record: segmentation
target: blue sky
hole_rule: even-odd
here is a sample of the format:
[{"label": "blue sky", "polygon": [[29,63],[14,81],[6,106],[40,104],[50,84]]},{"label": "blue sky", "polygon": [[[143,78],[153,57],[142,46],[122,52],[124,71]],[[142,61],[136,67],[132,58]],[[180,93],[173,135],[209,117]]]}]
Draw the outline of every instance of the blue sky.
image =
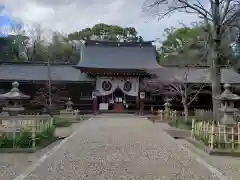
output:
[{"label": "blue sky", "polygon": [[16,25],[16,23],[12,18],[5,14],[6,9],[5,6],[1,5],[0,6],[0,29],[1,27],[0,33],[0,37],[4,37],[8,36],[9,30],[8,28],[10,28],[15,25]]},{"label": "blue sky", "polygon": [[0,5],[0,27],[6,27],[11,26],[15,24],[15,21],[7,15],[5,13],[6,9],[7,9],[4,5]]},{"label": "blue sky", "polygon": [[11,20],[13,19],[7,16],[0,16],[0,24],[1,28],[3,26],[10,26],[15,24],[15,21],[13,20]]}]

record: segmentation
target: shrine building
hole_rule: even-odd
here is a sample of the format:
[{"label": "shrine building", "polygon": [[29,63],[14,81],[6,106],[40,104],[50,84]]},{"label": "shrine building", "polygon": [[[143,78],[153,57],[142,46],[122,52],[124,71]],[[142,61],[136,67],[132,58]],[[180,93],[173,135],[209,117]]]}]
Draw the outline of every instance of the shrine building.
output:
[{"label": "shrine building", "polygon": [[[86,41],[81,51],[81,56],[78,64],[62,63],[55,63],[50,65],[42,62],[1,62],[0,67],[0,93],[8,92],[11,88],[11,83],[17,80],[20,84],[19,90],[24,93],[31,96],[30,102],[26,102],[26,106],[33,105],[31,101],[39,95],[39,90],[44,87],[50,82],[57,87],[60,101],[62,107],[69,97],[73,100],[73,108],[87,113],[112,112],[139,112],[150,111],[151,107],[158,109],[162,109],[166,96],[161,90],[160,85],[163,82],[169,81],[174,77],[182,77],[186,71],[186,68],[174,66],[160,66],[157,62],[157,57],[156,47],[152,45],[152,42],[113,42],[91,41]],[[209,85],[200,93],[197,101],[192,104],[192,108],[211,108],[211,91],[209,67],[189,67],[187,83],[192,84],[196,84],[201,83],[201,77],[204,75]],[[232,69],[223,68],[221,72],[222,78],[222,83],[229,83],[236,87],[240,86],[240,75]],[[176,109],[181,108],[181,103],[173,100],[172,107]]]}]

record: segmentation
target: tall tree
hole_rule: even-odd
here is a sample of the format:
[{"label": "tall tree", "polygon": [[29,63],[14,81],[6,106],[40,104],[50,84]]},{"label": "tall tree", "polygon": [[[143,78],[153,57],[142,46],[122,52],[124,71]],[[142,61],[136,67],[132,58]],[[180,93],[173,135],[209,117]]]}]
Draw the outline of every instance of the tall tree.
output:
[{"label": "tall tree", "polygon": [[0,56],[1,60],[6,61],[13,59],[16,56],[13,52],[13,39],[12,39],[8,37],[1,37],[0,40]]},{"label": "tall tree", "polygon": [[77,44],[76,44],[72,41],[71,41],[63,35],[60,33],[54,32],[52,37],[52,41],[50,45],[51,52],[52,56],[52,60],[53,59],[57,61],[72,62],[77,63],[79,60],[80,55],[77,49]]},{"label": "tall tree", "polygon": [[45,54],[40,51],[45,48],[44,47],[44,42],[42,38],[43,29],[42,29],[40,25],[37,25],[24,29],[23,26],[16,26],[12,27],[12,31],[13,35],[10,35],[7,37],[11,43],[10,43],[8,47],[12,49],[13,59],[19,61],[32,61],[38,59],[44,60],[44,58],[43,58]]},{"label": "tall tree", "polygon": [[156,15],[161,19],[175,12],[184,12],[192,14],[193,13],[198,15],[204,21],[206,28],[206,32],[208,35],[208,59],[211,64],[212,89],[213,103],[213,114],[216,121],[218,117],[218,108],[220,107],[220,103],[216,98],[221,92],[220,80],[221,80],[220,66],[222,59],[222,53],[221,49],[222,41],[228,30],[235,26],[236,26],[236,21],[239,17],[240,13],[240,9],[239,8],[240,2],[235,0],[212,0],[204,1],[194,0],[190,1],[182,0],[146,0],[144,7],[145,10],[158,13],[153,15]]},{"label": "tall tree", "polygon": [[192,27],[194,28],[187,27],[183,27],[181,28],[173,28],[169,29],[169,28],[165,29],[166,38],[167,39],[162,42],[162,46],[159,48],[160,56],[161,54],[160,63],[173,64],[173,63],[178,64],[192,64],[196,63],[198,64],[202,64],[206,58],[205,54],[205,43],[204,34],[201,28],[202,27]]},{"label": "tall tree", "polygon": [[[209,65],[209,62],[207,62],[207,52],[208,54],[207,47],[208,49],[207,42],[207,38],[206,34],[204,30],[206,26],[200,25],[196,25],[198,26],[191,27],[173,28],[165,30],[166,38],[162,43],[162,45],[159,50],[161,56],[160,63],[165,64],[169,64],[188,65],[190,64]],[[222,41],[221,47],[222,55],[221,66],[230,66],[237,67],[236,57],[235,59],[234,57],[232,45],[232,41],[231,37],[225,37]]]}]

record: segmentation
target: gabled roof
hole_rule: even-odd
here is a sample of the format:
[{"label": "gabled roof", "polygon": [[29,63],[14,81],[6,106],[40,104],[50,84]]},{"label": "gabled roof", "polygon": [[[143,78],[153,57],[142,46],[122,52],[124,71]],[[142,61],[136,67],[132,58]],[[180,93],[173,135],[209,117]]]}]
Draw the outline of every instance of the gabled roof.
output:
[{"label": "gabled roof", "polygon": [[[180,67],[163,67],[161,68],[157,68],[150,70],[150,72],[153,76],[153,77],[149,82],[159,81],[160,82],[184,82],[185,79],[188,83],[203,83],[201,82],[211,83],[211,76],[210,69],[208,68],[202,68],[192,67],[188,68]],[[235,70],[228,68],[222,68],[221,71],[221,83],[238,84],[240,84],[240,74],[238,74]]]},{"label": "gabled roof", "polygon": [[111,69],[144,70],[158,67],[156,56],[156,47],[152,46],[151,42],[139,43],[141,42],[135,43],[105,42],[93,41],[89,41],[91,42],[86,42],[83,52],[83,57],[76,66],[76,68],[88,68]]},{"label": "gabled roof", "polygon": [[[15,63],[2,63],[4,64],[0,64],[0,80],[9,80],[14,81],[12,80],[23,81],[44,81],[48,80],[48,69],[47,64],[22,63],[21,64]],[[80,81],[92,81],[92,79],[88,78],[86,74],[82,73],[81,72],[70,65],[62,64],[54,64],[56,65],[51,65],[50,68],[51,80],[56,81],[73,81],[71,82]]]}]

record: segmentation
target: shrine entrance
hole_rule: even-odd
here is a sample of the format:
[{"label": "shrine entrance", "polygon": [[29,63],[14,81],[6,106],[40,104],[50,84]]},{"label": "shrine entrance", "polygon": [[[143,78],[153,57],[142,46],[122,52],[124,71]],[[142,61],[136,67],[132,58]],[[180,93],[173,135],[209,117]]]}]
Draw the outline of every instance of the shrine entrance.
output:
[{"label": "shrine entrance", "polygon": [[137,77],[105,77],[101,76],[101,77],[98,76],[96,80],[96,87],[98,94],[98,110],[100,111],[104,111],[109,110],[112,112],[125,112],[125,108],[129,110],[129,106],[136,107],[136,100],[138,96],[139,86],[139,78]]},{"label": "shrine entrance", "polygon": [[113,96],[113,101],[114,99],[113,107],[113,111],[118,112],[124,112],[124,108],[125,102],[126,102],[124,98],[124,94],[121,90],[121,89],[118,88],[114,91]]},{"label": "shrine entrance", "polygon": [[108,95],[103,96],[99,96],[98,98],[99,106],[99,110],[109,110],[113,112],[124,112],[125,106],[126,106],[126,102],[125,98],[126,96],[122,91],[120,88],[116,88],[114,92]]}]

